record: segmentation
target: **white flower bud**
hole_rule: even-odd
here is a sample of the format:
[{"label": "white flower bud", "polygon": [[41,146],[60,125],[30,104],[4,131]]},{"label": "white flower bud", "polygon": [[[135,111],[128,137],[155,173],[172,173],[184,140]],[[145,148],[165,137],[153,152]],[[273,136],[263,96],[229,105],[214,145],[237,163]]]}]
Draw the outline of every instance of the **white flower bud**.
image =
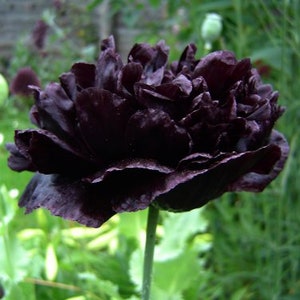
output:
[{"label": "white flower bud", "polygon": [[202,24],[201,31],[201,35],[203,39],[205,42],[205,49],[210,50],[211,48],[211,43],[217,39],[220,35],[222,30],[222,17],[219,15],[215,13],[208,13],[205,18]]}]

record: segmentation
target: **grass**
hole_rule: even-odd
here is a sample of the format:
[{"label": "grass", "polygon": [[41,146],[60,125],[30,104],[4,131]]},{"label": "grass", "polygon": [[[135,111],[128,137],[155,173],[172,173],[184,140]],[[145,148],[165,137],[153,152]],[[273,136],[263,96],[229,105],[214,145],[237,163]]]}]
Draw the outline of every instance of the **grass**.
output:
[{"label": "grass", "polygon": [[[251,5],[263,30],[270,46],[280,49],[278,60],[281,67],[275,72],[272,85],[280,90],[280,103],[287,107],[287,111],[276,126],[286,135],[290,143],[290,156],[282,173],[262,194],[236,194],[223,196],[221,200],[211,203],[207,209],[211,232],[214,237],[214,243],[208,259],[208,268],[213,270],[213,283],[219,286],[218,294],[213,297],[213,290],[207,299],[236,299],[256,299],[298,299],[300,295],[300,268],[299,264],[300,252],[299,220],[300,198],[299,175],[300,159],[298,150],[299,146],[299,133],[298,128],[300,95],[299,82],[300,70],[298,66],[300,62],[299,51],[299,33],[297,29],[299,25],[299,10],[293,10],[300,5],[297,1],[291,1],[290,4],[274,2],[270,6],[264,1],[253,1]],[[279,12],[274,16],[274,11]]]}]

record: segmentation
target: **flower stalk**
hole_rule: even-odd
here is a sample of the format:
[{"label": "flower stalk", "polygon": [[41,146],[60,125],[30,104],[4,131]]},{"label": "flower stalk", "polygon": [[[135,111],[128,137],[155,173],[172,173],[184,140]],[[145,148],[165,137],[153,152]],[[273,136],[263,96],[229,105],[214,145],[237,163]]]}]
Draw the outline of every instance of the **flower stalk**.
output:
[{"label": "flower stalk", "polygon": [[152,277],[153,260],[154,254],[155,244],[156,230],[158,219],[159,213],[159,209],[151,205],[150,205],[148,210],[148,214],[146,234],[146,241],[144,253],[143,275],[142,294],[142,300],[150,300],[150,293]]}]

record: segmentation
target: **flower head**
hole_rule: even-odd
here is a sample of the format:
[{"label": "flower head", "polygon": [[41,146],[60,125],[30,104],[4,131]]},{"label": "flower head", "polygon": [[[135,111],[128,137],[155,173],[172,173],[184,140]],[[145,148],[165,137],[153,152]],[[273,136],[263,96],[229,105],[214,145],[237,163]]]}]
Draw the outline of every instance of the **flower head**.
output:
[{"label": "flower head", "polygon": [[144,209],[151,205],[173,211],[187,211],[201,206],[228,191],[261,191],[275,178],[282,169],[288,153],[288,145],[283,136],[271,128],[284,110],[276,104],[279,93],[273,91],[270,85],[263,84],[257,72],[252,67],[249,59],[237,60],[232,52],[216,51],[199,60],[195,58],[196,48],[193,44],[187,46],[178,61],[167,65],[169,48],[162,41],[153,46],[146,44],[136,44],[129,53],[127,63],[123,63],[115,48],[114,39],[110,37],[102,42],[102,51],[96,64],[75,63],[69,72],[60,75],[60,83],[51,83],[43,90],[34,86],[35,104],[31,110],[31,120],[39,128],[15,131],[15,143],[7,146],[10,152],[9,165],[15,171],[29,170],[36,173],[21,198],[20,203],[29,212],[39,207],[45,207],[55,215],[77,221],[88,226],[99,226],[116,213]]},{"label": "flower head", "polygon": [[47,35],[49,28],[48,24],[44,21],[42,20],[38,20],[35,24],[31,34],[31,39],[34,47],[38,50],[43,50],[44,48]]},{"label": "flower head", "polygon": [[62,0],[52,0],[52,3],[55,9],[59,11],[59,9],[60,11],[63,5]]},{"label": "flower head", "polygon": [[32,96],[32,91],[29,86],[33,85],[34,86],[38,87],[40,86],[40,82],[35,72],[29,67],[26,67],[19,69],[17,73],[13,79],[12,80],[10,86],[10,90],[12,94],[24,97],[27,97]]},{"label": "flower head", "polygon": [[207,13],[201,27],[201,36],[202,38],[205,42],[205,49],[210,50],[212,46],[212,42],[216,40],[220,37],[222,29],[222,17],[219,15],[215,13]]}]

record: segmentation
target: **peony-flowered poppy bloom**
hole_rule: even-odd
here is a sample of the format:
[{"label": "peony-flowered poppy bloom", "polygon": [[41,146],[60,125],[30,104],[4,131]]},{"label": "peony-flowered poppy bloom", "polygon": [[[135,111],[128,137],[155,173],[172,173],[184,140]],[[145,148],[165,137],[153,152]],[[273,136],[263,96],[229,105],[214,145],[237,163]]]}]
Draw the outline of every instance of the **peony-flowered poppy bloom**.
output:
[{"label": "peony-flowered poppy bloom", "polygon": [[168,47],[162,41],[153,46],[146,44],[135,44],[129,53],[127,63],[123,63],[115,48],[114,39],[110,37],[102,42],[102,51],[96,64],[76,62],[69,71],[60,76],[60,83],[51,83],[43,90],[37,87],[32,87],[36,101],[30,112],[31,120],[39,129],[16,130],[14,143],[7,146],[10,152],[9,167],[17,171],[29,170],[36,173],[23,194],[19,204],[29,212],[40,207],[46,208],[55,215],[97,228],[116,213],[137,211],[153,205],[166,210],[178,212],[193,210],[229,191],[262,191],[281,171],[288,156],[288,145],[284,137],[272,128],[285,109],[277,105],[278,93],[269,85],[263,84],[258,73],[252,67],[249,59],[237,60],[233,53],[228,51],[213,52],[199,60],[195,58],[196,46],[191,44],[186,47],[178,62],[168,63]]}]

